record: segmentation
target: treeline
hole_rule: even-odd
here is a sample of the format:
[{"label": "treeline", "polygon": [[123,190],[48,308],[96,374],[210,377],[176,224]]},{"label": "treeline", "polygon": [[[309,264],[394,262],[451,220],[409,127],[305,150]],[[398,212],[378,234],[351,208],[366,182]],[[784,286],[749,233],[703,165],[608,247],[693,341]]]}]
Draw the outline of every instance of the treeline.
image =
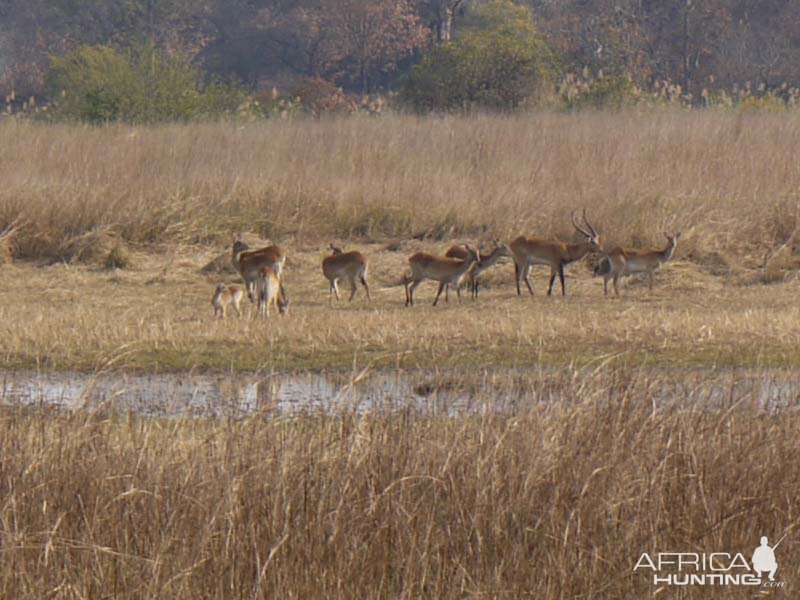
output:
[{"label": "treeline", "polygon": [[655,98],[693,105],[742,101],[794,104],[800,79],[800,3],[781,0],[402,0],[83,0],[0,0],[0,90],[10,111],[47,104],[64,115],[90,120],[187,118],[234,111],[257,115],[298,111],[379,110],[388,92],[399,92],[401,102],[417,110],[489,108],[511,109],[526,104],[557,102],[566,107],[618,105]]}]

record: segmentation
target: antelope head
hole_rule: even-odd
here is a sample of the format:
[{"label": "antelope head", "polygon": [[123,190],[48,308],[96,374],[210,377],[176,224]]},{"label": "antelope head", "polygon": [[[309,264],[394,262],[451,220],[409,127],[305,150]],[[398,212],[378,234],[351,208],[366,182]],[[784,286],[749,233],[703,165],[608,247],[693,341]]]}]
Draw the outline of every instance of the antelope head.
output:
[{"label": "antelope head", "polygon": [[234,256],[243,252],[249,250],[249,246],[240,239],[234,239],[233,246],[233,254]]},{"label": "antelope head", "polygon": [[584,236],[584,242],[588,247],[590,252],[596,252],[601,250],[600,245],[600,236],[588,220],[586,216],[586,209],[584,209],[582,216],[583,222],[585,227],[582,227],[577,221],[575,213],[572,214],[572,223],[576,230]]},{"label": "antelope head", "polygon": [[667,245],[663,252],[664,260],[669,260],[674,252],[676,246],[677,240],[681,237],[681,232],[678,232],[671,236],[668,233],[664,232],[664,234],[668,241]]},{"label": "antelope head", "polygon": [[278,302],[279,313],[282,315],[287,314],[289,309],[290,301],[289,297],[282,285],[281,285],[279,293]]},{"label": "antelope head", "polygon": [[495,251],[499,251],[501,256],[505,256],[509,257],[513,255],[512,254],[510,248],[504,243],[497,239],[493,240],[493,242],[495,247]]},{"label": "antelope head", "polygon": [[480,264],[481,260],[481,257],[479,249],[473,249],[469,244],[465,244],[464,247],[468,252],[469,256],[465,262],[474,262]]}]

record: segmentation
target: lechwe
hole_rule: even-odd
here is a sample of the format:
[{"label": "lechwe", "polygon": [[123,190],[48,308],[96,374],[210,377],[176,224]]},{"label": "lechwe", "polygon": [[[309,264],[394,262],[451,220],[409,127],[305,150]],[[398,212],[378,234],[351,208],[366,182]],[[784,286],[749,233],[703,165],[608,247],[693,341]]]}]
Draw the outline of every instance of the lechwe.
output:
[{"label": "lechwe", "polygon": [[663,249],[655,248],[649,248],[643,249],[618,247],[612,250],[603,257],[595,269],[595,275],[604,277],[604,294],[608,295],[608,279],[613,279],[615,295],[619,297],[618,282],[620,277],[640,273],[647,273],[649,280],[649,290],[653,289],[654,272],[671,259],[681,233],[677,232],[674,236],[664,233],[668,243]]},{"label": "lechwe", "polygon": [[439,282],[439,287],[433,305],[436,305],[443,289],[449,285],[453,285],[456,289],[460,302],[460,284],[463,278],[472,265],[480,262],[480,256],[477,250],[472,249],[469,245],[464,245],[467,252],[467,259],[461,260],[456,258],[438,257],[425,253],[417,253],[408,258],[411,269],[411,274],[404,277],[404,282],[406,294],[406,306],[413,305],[413,294],[416,287],[425,279],[431,279]]},{"label": "lechwe", "polygon": [[261,269],[268,266],[273,268],[278,278],[282,281],[282,273],[286,257],[284,249],[276,245],[269,246],[256,250],[249,250],[249,246],[241,240],[234,240],[232,254],[232,263],[234,267],[244,280],[250,301],[255,302],[254,288]]},{"label": "lechwe", "polygon": [[280,314],[284,314],[288,311],[289,301],[288,297],[278,275],[273,267],[268,266],[263,268],[259,271],[256,284],[258,301],[256,313],[254,317],[260,314],[269,319],[270,307],[277,306]]},{"label": "lechwe", "polygon": [[600,250],[600,236],[585,216],[587,211],[583,210],[583,219],[586,230],[577,223],[574,213],[572,217],[572,223],[576,230],[584,236],[584,240],[578,243],[570,244],[557,240],[550,240],[537,237],[528,237],[520,236],[509,245],[515,264],[515,275],[518,295],[521,295],[520,278],[524,280],[531,295],[533,295],[533,290],[529,280],[530,268],[535,264],[549,265],[551,270],[548,292],[551,295],[555,278],[558,274],[561,283],[562,295],[565,295],[565,283],[564,266],[580,259],[590,252],[596,252]]},{"label": "lechwe", "polygon": [[231,306],[239,317],[241,316],[240,305],[244,292],[239,286],[228,286],[224,284],[218,284],[212,297],[211,303],[214,308],[215,317],[225,318],[226,307]]},{"label": "lechwe", "polygon": [[[508,246],[498,240],[494,240],[494,249],[488,254],[480,253],[480,263],[474,264],[467,274],[472,298],[474,299],[478,298],[479,286],[478,276],[487,269],[495,264],[504,256],[512,256],[511,252]],[[446,257],[462,260],[466,260],[469,255],[465,245],[453,245],[445,254]]]},{"label": "lechwe", "polygon": [[357,282],[361,283],[366,291],[367,299],[370,300],[369,288],[366,278],[368,265],[366,257],[360,252],[356,251],[344,252],[339,248],[331,244],[332,255],[325,258],[322,263],[322,270],[325,277],[329,280],[330,285],[329,304],[334,294],[339,301],[338,280],[344,280],[350,282],[351,293],[348,301],[353,300],[357,290]]}]

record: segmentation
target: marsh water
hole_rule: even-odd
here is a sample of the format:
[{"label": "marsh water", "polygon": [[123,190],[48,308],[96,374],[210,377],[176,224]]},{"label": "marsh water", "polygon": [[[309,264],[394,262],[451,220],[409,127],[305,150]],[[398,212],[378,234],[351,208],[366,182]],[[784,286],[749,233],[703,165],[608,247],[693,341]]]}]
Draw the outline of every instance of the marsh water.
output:
[{"label": "marsh water", "polygon": [[587,370],[559,369],[493,369],[482,371],[380,371],[313,373],[154,374],[50,372],[18,371],[0,373],[0,403],[7,405],[56,406],[70,408],[107,406],[117,410],[160,416],[243,416],[256,411],[292,412],[296,411],[393,410],[410,408],[436,414],[453,415],[490,411],[515,413],[542,403],[571,402],[596,395],[613,400],[633,396],[660,403],[687,399],[708,407],[748,401],[768,410],[795,409],[800,406],[800,373],[793,371],[642,369]]}]

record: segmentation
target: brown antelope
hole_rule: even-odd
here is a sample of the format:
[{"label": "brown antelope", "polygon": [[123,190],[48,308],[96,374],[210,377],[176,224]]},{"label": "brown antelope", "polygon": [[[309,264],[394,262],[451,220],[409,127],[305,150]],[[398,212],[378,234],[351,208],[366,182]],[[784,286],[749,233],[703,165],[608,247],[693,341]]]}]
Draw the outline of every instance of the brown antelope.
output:
[{"label": "brown antelope", "polygon": [[[474,264],[467,274],[472,297],[474,299],[478,298],[479,284],[477,277],[488,268],[496,263],[504,256],[512,256],[509,247],[498,240],[494,240],[494,248],[491,253],[487,254],[481,253],[479,263]],[[446,257],[455,258],[461,260],[465,260],[469,255],[465,245],[453,245],[445,254]]]},{"label": "brown antelope", "polygon": [[237,286],[227,286],[224,284],[219,284],[216,289],[211,301],[214,311],[215,317],[224,318],[226,309],[230,305],[239,317],[241,316],[240,305],[243,295],[243,290]]},{"label": "brown antelope", "polygon": [[277,245],[268,246],[257,250],[249,250],[249,246],[240,240],[236,240],[233,245],[232,258],[232,265],[242,277],[245,283],[250,301],[255,302],[255,285],[260,270],[266,266],[272,267],[278,277],[282,280],[282,272],[286,257],[285,251]]},{"label": "brown antelope", "polygon": [[556,240],[549,240],[541,238],[520,236],[509,245],[515,264],[515,275],[518,295],[521,295],[520,278],[524,280],[531,295],[533,295],[533,290],[529,280],[530,268],[535,264],[549,265],[551,270],[548,292],[551,295],[556,275],[558,275],[561,283],[562,293],[565,297],[565,283],[564,266],[582,258],[589,252],[595,252],[600,250],[600,236],[587,219],[584,209],[583,218],[586,230],[577,223],[574,212],[572,216],[572,223],[576,230],[582,234],[585,239],[579,243],[569,244]]},{"label": "brown antelope", "polygon": [[276,305],[281,315],[288,311],[289,301],[284,288],[278,275],[274,267],[266,266],[259,270],[257,281],[258,302],[256,314],[255,313],[254,318],[259,314],[263,315],[265,318],[269,318],[270,307]]},{"label": "brown antelope", "polygon": [[425,253],[416,253],[408,259],[412,272],[404,277],[404,282],[406,294],[406,306],[413,305],[413,294],[416,287],[425,279],[431,279],[439,282],[439,287],[433,305],[436,306],[442,291],[446,286],[451,285],[455,286],[460,302],[460,282],[473,264],[480,262],[480,256],[477,250],[472,249],[469,245],[465,245],[468,255],[465,260],[445,257],[438,257]]},{"label": "brown antelope", "polygon": [[608,295],[608,279],[613,279],[615,295],[619,297],[618,284],[620,277],[637,273],[647,273],[649,280],[649,290],[653,289],[654,272],[671,259],[681,233],[677,232],[674,236],[664,233],[668,243],[663,249],[655,248],[649,248],[643,249],[618,247],[607,253],[594,270],[595,274],[604,278],[604,294]]},{"label": "brown antelope", "polygon": [[331,244],[332,255],[325,258],[322,263],[322,270],[324,275],[330,282],[329,304],[334,294],[339,302],[338,280],[344,280],[349,281],[351,290],[349,301],[353,300],[357,290],[357,281],[361,283],[366,291],[367,299],[370,300],[369,289],[366,278],[368,265],[366,257],[361,253],[357,251],[344,252],[339,248]]}]

